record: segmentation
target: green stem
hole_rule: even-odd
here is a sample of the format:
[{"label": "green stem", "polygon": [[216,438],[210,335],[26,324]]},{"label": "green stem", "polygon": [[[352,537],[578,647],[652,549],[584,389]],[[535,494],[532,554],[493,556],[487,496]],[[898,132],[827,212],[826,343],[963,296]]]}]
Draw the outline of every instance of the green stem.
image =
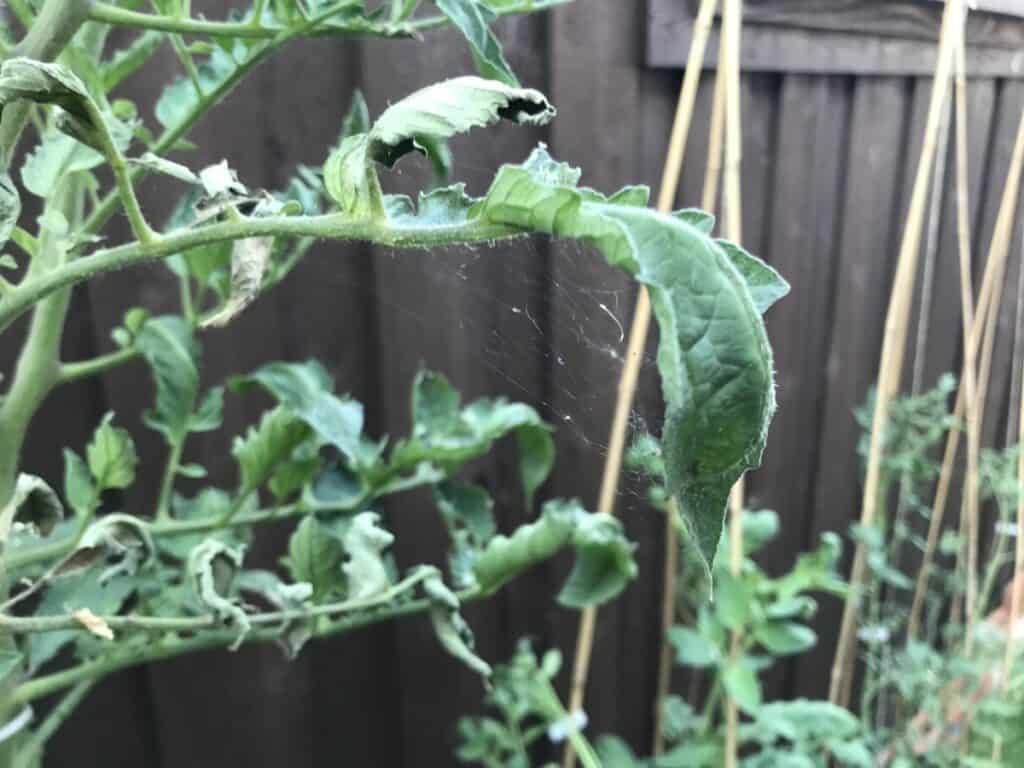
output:
[{"label": "green stem", "polygon": [[175,477],[180,465],[185,440],[184,435],[180,439],[176,440],[171,446],[162,481],[155,516],[156,520],[162,522],[170,520],[170,509]]},{"label": "green stem", "polygon": [[[414,573],[383,592],[371,597],[324,604],[306,608],[283,610],[252,614],[247,617],[250,625],[257,627],[363,610],[380,606],[396,599],[436,572],[434,568],[420,568]],[[194,632],[224,625],[217,615],[209,614],[204,616],[177,617],[134,615],[114,615],[96,617],[113,630],[138,630],[158,632]],[[0,614],[0,628],[15,634],[41,633],[59,631],[90,631],[71,614],[20,617]]]},{"label": "green stem", "polygon": [[450,226],[392,227],[386,221],[364,218],[354,218],[342,212],[322,216],[242,218],[238,221],[227,221],[156,237],[148,242],[136,242],[98,251],[41,274],[29,276],[9,293],[0,310],[0,333],[35,303],[57,290],[74,285],[106,272],[165,257],[200,245],[263,236],[294,236],[341,240],[360,240],[389,247],[422,247],[491,241],[521,236],[527,233],[513,227],[476,221]]},{"label": "green stem", "polygon": [[42,723],[22,745],[19,750],[17,764],[18,768],[27,768],[35,764],[35,760],[47,742],[80,704],[96,684],[96,680],[85,680],[76,684],[61,700]]},{"label": "green stem", "polygon": [[[94,680],[124,668],[212,648],[230,646],[238,640],[237,631],[216,631],[185,638],[173,634],[122,653],[117,653],[90,660],[61,671],[25,682],[14,690],[12,700],[15,705],[37,699],[85,680]],[[434,604],[428,599],[417,599],[378,610],[345,617],[317,626],[313,631],[313,636],[319,638],[341,634],[379,622],[425,611]],[[280,637],[279,628],[266,628],[251,632],[244,640],[245,644],[274,641]],[[471,590],[458,594],[459,600],[469,602],[480,596]]]},{"label": "green stem", "polygon": [[128,347],[88,360],[61,364],[57,380],[62,384],[97,375],[135,359],[141,354],[135,347]]},{"label": "green stem", "polygon": [[[272,39],[293,29],[285,26],[264,26],[256,16],[251,20],[239,22],[213,21],[202,19],[172,17],[126,10],[107,3],[98,2],[89,14],[89,19],[113,25],[155,30],[181,34],[254,39]],[[343,35],[389,37],[410,37],[419,32],[447,25],[449,19],[442,15],[435,15],[407,22],[368,24],[363,16],[357,17],[357,21],[347,27],[343,21],[320,27],[328,18],[347,8],[356,7],[356,3],[347,0],[332,6],[329,13],[323,13],[302,26],[296,36]],[[535,12],[566,4],[572,0],[538,0],[494,9],[498,16]]]},{"label": "green stem", "polygon": [[[7,558],[7,567],[12,572],[40,562],[46,562],[65,555],[72,551],[77,543],[76,536],[69,536],[59,540],[21,550],[12,550]],[[140,520],[146,527],[152,537],[170,537],[209,532],[223,527],[218,516],[183,520],[171,520],[151,522]],[[297,516],[308,512],[297,505],[267,509],[245,514],[238,514],[226,524],[233,527],[253,525]]]}]

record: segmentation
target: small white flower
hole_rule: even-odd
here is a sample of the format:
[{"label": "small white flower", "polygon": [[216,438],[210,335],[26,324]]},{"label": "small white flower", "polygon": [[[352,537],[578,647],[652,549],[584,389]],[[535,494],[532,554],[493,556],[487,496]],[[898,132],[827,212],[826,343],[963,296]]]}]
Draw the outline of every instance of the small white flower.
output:
[{"label": "small white flower", "polygon": [[582,731],[588,723],[588,718],[585,712],[581,710],[577,710],[566,717],[553,723],[548,727],[547,734],[549,739],[554,743],[560,743],[565,739],[570,731]]},{"label": "small white flower", "polygon": [[882,644],[888,642],[891,636],[891,632],[887,627],[879,625],[861,627],[857,634],[859,640],[869,645]]}]

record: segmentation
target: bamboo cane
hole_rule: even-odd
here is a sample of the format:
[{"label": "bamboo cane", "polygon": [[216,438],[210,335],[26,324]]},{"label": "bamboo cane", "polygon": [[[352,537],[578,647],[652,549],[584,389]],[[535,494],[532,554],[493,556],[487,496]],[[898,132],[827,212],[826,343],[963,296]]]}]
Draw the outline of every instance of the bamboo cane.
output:
[{"label": "bamboo cane", "polygon": [[[924,211],[942,111],[945,105],[953,63],[954,26],[962,19],[963,0],[949,0],[944,11],[936,69],[922,150],[912,191],[909,208],[887,315],[879,371],[861,518],[862,526],[874,525],[881,466],[882,435],[886,429],[888,405],[898,388],[902,370],[907,332],[907,322],[917,264]],[[845,605],[836,653],[832,668],[829,699],[832,703],[845,707],[849,698],[849,686],[855,654],[855,638],[860,602],[859,592],[865,576],[866,558],[864,545],[860,541],[856,549],[851,576],[851,589]]]},{"label": "bamboo cane", "polygon": [[[623,370],[620,378],[600,489],[598,508],[600,512],[613,513],[621,471],[621,465],[629,416],[636,389],[650,323],[651,309],[646,289],[640,286],[628,341]],[[666,213],[672,209],[676,195],[689,131],[691,125],[696,92],[717,0],[703,0],[695,24],[686,70],[682,81],[659,190],[658,209]],[[574,712],[582,708],[592,653],[596,623],[596,608],[587,608],[582,612],[578,632],[570,696],[570,711]],[[563,757],[563,767],[570,768],[575,765],[575,751],[567,744]]]}]

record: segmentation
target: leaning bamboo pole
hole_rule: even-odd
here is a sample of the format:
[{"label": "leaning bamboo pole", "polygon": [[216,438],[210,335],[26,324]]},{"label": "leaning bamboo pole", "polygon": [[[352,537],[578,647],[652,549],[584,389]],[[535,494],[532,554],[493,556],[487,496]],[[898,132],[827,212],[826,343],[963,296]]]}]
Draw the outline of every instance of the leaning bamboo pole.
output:
[{"label": "leaning bamboo pole", "polygon": [[[743,6],[742,0],[724,0],[723,33],[720,74],[724,82],[725,106],[725,165],[723,181],[724,201],[724,230],[726,237],[737,243],[743,242],[742,226],[741,170],[742,162],[740,56]],[[741,477],[730,491],[729,505],[730,572],[737,577],[741,572],[743,557],[742,523],[744,502],[744,483]],[[736,702],[727,692],[725,699],[726,722],[725,768],[735,768],[738,764],[739,740],[739,714]],[[741,631],[735,630],[731,633],[730,656],[734,662],[740,654],[742,639]]]},{"label": "leaning bamboo pole", "polygon": [[[946,101],[954,59],[955,26],[962,21],[963,0],[949,0],[944,11],[937,61],[922,150],[914,183],[887,314],[878,377],[861,517],[862,526],[874,525],[877,510],[881,463],[882,436],[886,428],[888,407],[898,389],[903,367],[909,310],[912,297],[928,188],[942,114]],[[845,604],[836,652],[832,667],[829,700],[843,707],[848,703],[855,651],[855,638],[860,605],[860,592],[866,573],[866,552],[862,542],[857,546],[851,573],[851,589]]]},{"label": "leaning bamboo pole", "polygon": [[[982,345],[990,315],[998,312],[997,304],[1002,293],[1002,282],[1021,182],[1022,168],[1024,161],[1024,114],[1022,114],[990,246],[969,332],[964,343],[964,370],[961,378],[965,383],[968,375],[967,361],[975,361]],[[919,571],[908,622],[908,639],[915,639],[920,623],[920,618],[934,560],[951,483],[960,436],[959,430],[953,429],[948,434],[943,461],[938,480],[923,560]],[[958,421],[965,416],[967,409],[966,386],[960,386],[953,416]],[[975,379],[976,391],[981,392],[981,382]]]},{"label": "leaning bamboo pole", "polygon": [[[635,395],[651,319],[651,307],[646,288],[640,286],[625,356],[625,363],[620,377],[599,494],[598,511],[613,514],[617,494],[629,415]],[[671,211],[676,196],[689,130],[691,126],[696,93],[717,0],[703,0],[695,24],[686,70],[682,81],[659,190],[658,209],[664,212]],[[570,695],[570,712],[582,709],[592,653],[596,623],[596,609],[591,607],[583,611],[579,624]],[[567,744],[563,757],[563,768],[572,768],[575,763],[575,751]],[[675,537],[670,520],[666,522],[667,535]]]}]

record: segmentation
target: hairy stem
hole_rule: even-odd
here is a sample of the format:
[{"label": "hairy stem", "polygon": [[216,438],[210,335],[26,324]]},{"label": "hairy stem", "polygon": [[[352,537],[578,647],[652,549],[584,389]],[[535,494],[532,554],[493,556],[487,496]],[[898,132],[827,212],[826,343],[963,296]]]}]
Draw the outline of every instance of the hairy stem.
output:
[{"label": "hairy stem", "polygon": [[[90,19],[117,26],[156,30],[180,34],[253,39],[271,39],[291,29],[282,25],[264,25],[258,16],[251,20],[235,22],[165,16],[133,11],[102,2],[95,4],[89,15]],[[365,19],[358,17],[358,22],[346,25],[344,21],[338,21],[322,27],[323,19],[314,25],[306,25],[300,33],[304,36],[330,35],[370,37],[412,37],[418,32],[446,25],[448,19],[440,14],[404,22],[386,22],[367,25]],[[526,0],[520,3],[494,9],[498,16],[535,12],[566,4],[572,0]],[[356,8],[356,3],[347,0],[333,6],[333,15],[348,8]]]},{"label": "hairy stem", "polygon": [[294,236],[341,240],[359,240],[390,247],[421,247],[490,241],[520,236],[526,234],[512,227],[473,221],[455,226],[391,227],[388,222],[337,213],[310,217],[286,217],[240,218],[154,238],[148,242],[137,242],[95,252],[40,274],[30,275],[9,293],[0,310],[0,332],[34,304],[59,289],[75,285],[103,273],[171,255],[200,245],[263,236]]},{"label": "hairy stem", "polygon": [[139,351],[131,346],[91,359],[82,361],[62,363],[59,370],[58,381],[62,384],[97,375],[135,359],[140,355]]},{"label": "hairy stem", "polygon": [[[414,573],[388,589],[372,597],[324,604],[311,607],[251,614],[247,617],[251,626],[265,626],[374,608],[392,601],[409,591],[428,577],[438,572],[432,568],[420,568]],[[138,630],[162,632],[191,632],[216,628],[224,624],[214,613],[202,616],[177,617],[134,615],[114,615],[96,617],[113,630]],[[90,631],[71,614],[20,617],[0,614],[0,627],[12,633],[20,634],[76,630],[84,632]]]},{"label": "hairy stem", "polygon": [[[154,642],[87,661],[58,672],[33,679],[17,687],[13,693],[13,704],[19,704],[41,698],[85,680],[97,680],[120,669],[207,649],[230,646],[238,640],[238,632],[234,630],[207,631],[200,635],[184,638],[171,633]],[[419,599],[336,619],[316,626],[312,634],[317,638],[341,634],[376,623],[425,611],[433,604],[429,599]],[[244,638],[244,643],[270,642],[280,638],[279,628],[273,627],[253,631]],[[472,589],[456,594],[461,602],[476,600],[481,595]]]}]

